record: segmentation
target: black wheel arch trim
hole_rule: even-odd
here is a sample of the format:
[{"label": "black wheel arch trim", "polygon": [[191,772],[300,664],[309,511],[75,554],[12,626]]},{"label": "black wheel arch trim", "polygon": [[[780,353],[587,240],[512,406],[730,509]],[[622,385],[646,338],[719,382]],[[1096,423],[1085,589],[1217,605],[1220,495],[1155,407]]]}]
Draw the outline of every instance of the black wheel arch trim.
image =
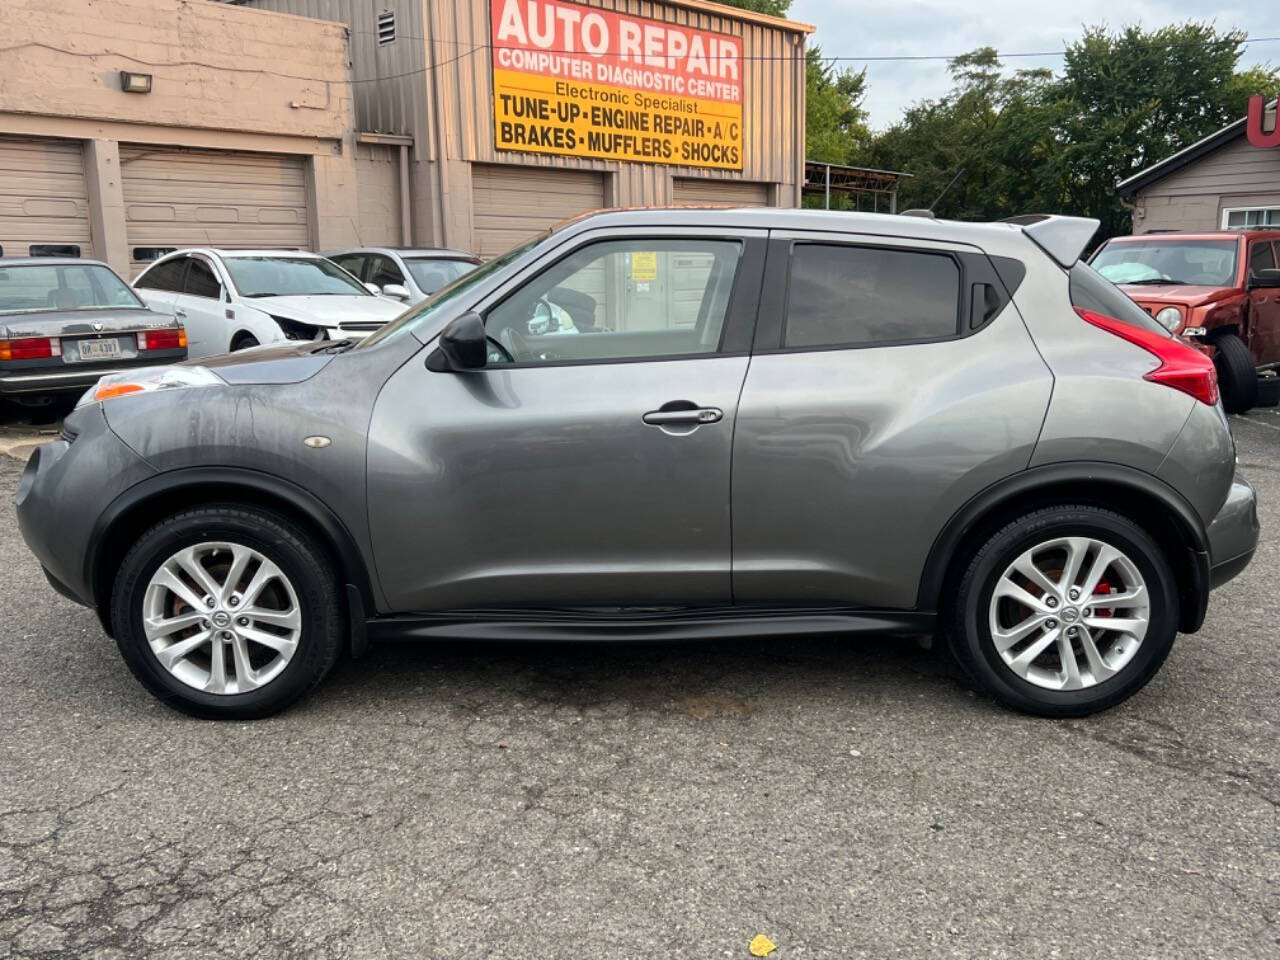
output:
[{"label": "black wheel arch trim", "polygon": [[1179,630],[1189,633],[1198,630],[1204,619],[1209,588],[1208,542],[1204,524],[1190,503],[1176,490],[1156,476],[1138,469],[1114,463],[1086,461],[1070,461],[1033,467],[998,481],[972,497],[950,518],[934,541],[921,576],[917,597],[917,609],[937,609],[955,555],[967,536],[990,513],[1016,498],[1034,493],[1038,490],[1070,482],[1091,482],[1120,486],[1158,502],[1176,518],[1186,546],[1185,556],[1168,558],[1179,574],[1181,610]]},{"label": "black wheel arch trim", "polygon": [[247,468],[195,466],[175,469],[154,475],[132,486],[117,496],[99,516],[91,532],[86,552],[84,575],[93,592],[94,605],[109,634],[109,615],[105,610],[110,594],[102,595],[98,574],[106,538],[116,524],[147,501],[189,488],[208,487],[234,487],[275,497],[287,502],[317,527],[341,563],[343,578],[355,589],[363,604],[363,611],[377,608],[370,571],[354,537],[336,513],[314,494],[293,482],[272,474]]}]

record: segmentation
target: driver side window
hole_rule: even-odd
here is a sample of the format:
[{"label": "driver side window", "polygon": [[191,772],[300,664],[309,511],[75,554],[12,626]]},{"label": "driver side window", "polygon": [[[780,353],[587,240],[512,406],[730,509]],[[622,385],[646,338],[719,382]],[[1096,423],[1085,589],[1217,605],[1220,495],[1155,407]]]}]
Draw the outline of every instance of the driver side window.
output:
[{"label": "driver side window", "polygon": [[511,357],[500,361],[523,363],[585,362],[687,356],[717,352],[742,249],[735,239],[654,239],[603,240],[577,249],[528,282],[487,313],[486,332]]}]

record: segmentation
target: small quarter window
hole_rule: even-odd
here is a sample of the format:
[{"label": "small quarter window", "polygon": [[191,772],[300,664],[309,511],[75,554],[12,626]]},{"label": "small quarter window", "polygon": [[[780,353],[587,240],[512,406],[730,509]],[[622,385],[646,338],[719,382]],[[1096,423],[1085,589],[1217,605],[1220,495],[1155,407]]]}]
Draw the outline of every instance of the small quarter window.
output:
[{"label": "small quarter window", "polygon": [[784,347],[798,349],[909,342],[953,337],[959,333],[960,271],[956,261],[949,255],[846,245],[804,243],[793,248]]}]

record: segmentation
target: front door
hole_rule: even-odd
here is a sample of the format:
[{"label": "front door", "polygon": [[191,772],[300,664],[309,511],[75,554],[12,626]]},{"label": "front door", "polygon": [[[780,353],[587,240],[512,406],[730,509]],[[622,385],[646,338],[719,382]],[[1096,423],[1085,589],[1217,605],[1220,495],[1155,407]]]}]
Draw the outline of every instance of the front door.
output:
[{"label": "front door", "polygon": [[181,290],[173,299],[174,314],[186,327],[188,339],[188,356],[201,357],[226,353],[230,346],[229,340],[231,324],[227,316],[229,305],[224,299],[222,283],[210,262],[200,255],[193,255],[188,258],[188,265]]},{"label": "front door", "polygon": [[[1262,287],[1252,288],[1248,292],[1249,304],[1248,344],[1256,366],[1280,362],[1280,289]],[[1274,270],[1278,266],[1274,244],[1269,240],[1255,240],[1250,242],[1248,257],[1250,279],[1261,270]]]},{"label": "front door", "polygon": [[[534,608],[712,605],[730,603],[730,461],[737,404],[746,371],[764,244],[761,236],[696,236],[675,238],[634,235],[583,238],[570,251],[559,250],[477,306],[492,342],[490,365],[479,371],[438,373],[426,369],[430,345],[392,376],[380,395],[372,419],[368,460],[370,520],[378,574],[389,602],[396,611],[433,611],[505,605]],[[699,286],[698,296],[661,297],[662,308],[654,307],[655,293],[674,271],[683,292]]]}]

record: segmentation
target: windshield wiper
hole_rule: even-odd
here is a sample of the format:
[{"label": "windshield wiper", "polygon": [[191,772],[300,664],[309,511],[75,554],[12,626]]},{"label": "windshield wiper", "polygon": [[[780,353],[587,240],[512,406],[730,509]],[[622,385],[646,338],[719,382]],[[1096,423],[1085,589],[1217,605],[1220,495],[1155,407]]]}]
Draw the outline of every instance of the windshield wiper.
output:
[{"label": "windshield wiper", "polygon": [[1129,281],[1121,281],[1121,283],[1128,285],[1185,285],[1186,281],[1164,278],[1149,278]]}]

